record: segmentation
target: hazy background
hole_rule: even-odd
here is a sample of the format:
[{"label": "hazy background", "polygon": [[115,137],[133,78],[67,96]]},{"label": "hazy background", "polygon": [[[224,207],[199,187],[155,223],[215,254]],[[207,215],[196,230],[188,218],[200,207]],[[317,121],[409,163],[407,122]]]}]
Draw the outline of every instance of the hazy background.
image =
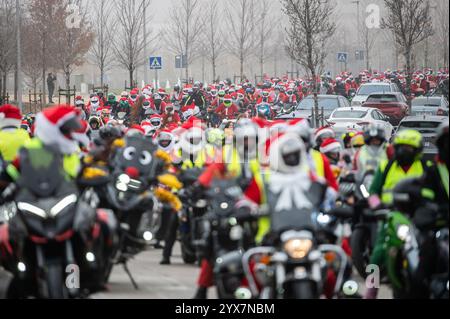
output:
[{"label": "hazy background", "polygon": [[[355,51],[364,49],[362,42],[358,41],[357,12],[357,7],[353,0],[333,0],[336,6],[335,17],[338,27],[335,35],[330,42],[327,49],[329,53],[326,62],[326,70],[335,75],[345,69],[345,65],[337,61],[337,52],[349,52],[347,70],[356,73],[366,68],[365,61],[355,61]],[[282,15],[280,1],[273,0],[272,18],[276,21],[272,37],[267,41],[272,53],[265,64],[265,73],[274,76],[282,76],[291,71],[298,71],[301,77],[304,73],[303,69],[293,63],[286,55],[284,48],[284,25],[286,18]],[[381,70],[402,68],[403,62],[399,54],[396,54],[395,48],[386,31],[380,29],[373,32],[375,38],[371,55],[371,67],[375,70]],[[183,70],[175,70],[175,55],[165,49],[164,36],[152,45],[156,48],[147,55],[162,56],[163,60],[163,68],[159,73],[160,85],[165,87],[168,80],[172,86],[180,78],[184,78]],[[172,6],[177,0],[152,0],[151,10],[148,12],[149,20],[148,28],[157,33],[165,30],[170,25],[169,12]],[[100,80],[99,72],[87,58],[84,65],[76,69],[72,76],[72,82],[79,87],[80,83],[93,84],[99,84]],[[217,71],[221,79],[233,79],[233,75],[239,75],[239,63],[235,57],[225,54],[219,58]],[[207,83],[212,83],[212,70],[206,58],[198,58],[190,67],[190,76]],[[127,71],[118,66],[107,73],[105,81],[115,91],[123,90],[125,81],[128,77]],[[428,66],[436,69],[444,66],[441,60],[442,54],[439,50],[436,38],[432,37],[429,41]],[[260,75],[259,66],[256,56],[252,56],[246,63],[245,74],[251,81],[255,81],[255,75]],[[372,3],[383,7],[383,0],[361,0],[360,9],[361,15],[360,20],[364,21],[366,17],[365,8],[367,4]],[[415,61],[416,67],[424,67],[424,44],[416,49],[416,56]],[[139,85],[144,79],[144,68],[150,68],[146,65],[140,67],[138,71],[138,79]],[[151,83],[155,77],[154,71],[148,70],[148,82]],[[228,6],[233,5],[233,0],[222,0],[222,6]],[[59,73],[58,79],[59,85],[64,86],[64,77]],[[446,2],[448,7],[448,0],[429,0],[437,2]],[[90,7],[96,0],[86,1]],[[222,23],[226,32],[225,15]],[[209,0],[201,0],[204,4]]]}]

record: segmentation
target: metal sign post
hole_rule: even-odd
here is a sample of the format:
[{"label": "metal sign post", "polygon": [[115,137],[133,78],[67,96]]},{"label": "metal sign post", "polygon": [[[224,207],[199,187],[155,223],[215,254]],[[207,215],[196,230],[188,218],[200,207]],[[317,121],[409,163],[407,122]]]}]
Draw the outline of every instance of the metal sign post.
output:
[{"label": "metal sign post", "polygon": [[163,65],[162,62],[162,57],[150,57],[150,68],[151,70],[155,70],[155,79],[156,87],[158,84],[158,70],[161,70]]}]

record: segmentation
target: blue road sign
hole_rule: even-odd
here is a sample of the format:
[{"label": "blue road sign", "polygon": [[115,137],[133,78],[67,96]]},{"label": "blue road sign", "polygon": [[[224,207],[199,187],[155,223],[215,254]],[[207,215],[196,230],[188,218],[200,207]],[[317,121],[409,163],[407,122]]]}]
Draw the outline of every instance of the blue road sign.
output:
[{"label": "blue road sign", "polygon": [[153,70],[158,70],[162,69],[162,57],[150,57],[150,69]]},{"label": "blue road sign", "polygon": [[341,62],[346,63],[348,60],[348,53],[343,52],[339,52],[338,54],[337,52],[337,58],[338,62]]}]

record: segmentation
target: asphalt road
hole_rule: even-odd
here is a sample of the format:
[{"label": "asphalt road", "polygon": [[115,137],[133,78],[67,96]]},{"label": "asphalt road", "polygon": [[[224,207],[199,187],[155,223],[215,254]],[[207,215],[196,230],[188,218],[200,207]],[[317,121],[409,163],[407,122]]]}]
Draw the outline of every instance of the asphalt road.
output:
[{"label": "asphalt road", "polygon": [[[151,250],[142,253],[129,263],[129,268],[139,287],[138,291],[134,288],[128,276],[122,267],[118,266],[114,268],[108,287],[108,291],[96,294],[91,296],[92,299],[189,299],[194,296],[196,289],[196,283],[199,272],[199,268],[193,265],[185,265],[182,260],[179,245],[174,248],[174,255],[172,258],[172,265],[165,266],[158,265],[161,259],[162,250]],[[0,270],[0,298],[2,298],[4,289],[8,276]],[[392,294],[386,286],[383,286],[380,291],[379,298],[384,299],[392,299]],[[209,298],[217,298],[216,292],[212,288],[209,294]],[[355,279],[359,286],[364,287],[363,281],[355,276]],[[365,289],[361,288],[359,293],[364,295]]]}]

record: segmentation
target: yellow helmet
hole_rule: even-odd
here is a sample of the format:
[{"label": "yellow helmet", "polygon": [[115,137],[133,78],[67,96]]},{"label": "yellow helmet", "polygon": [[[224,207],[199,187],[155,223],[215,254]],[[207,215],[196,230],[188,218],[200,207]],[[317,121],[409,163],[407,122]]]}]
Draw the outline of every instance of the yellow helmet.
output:
[{"label": "yellow helmet", "polygon": [[394,146],[401,145],[407,145],[413,147],[417,149],[422,149],[423,147],[423,139],[422,134],[415,130],[403,130],[398,133],[394,139]]},{"label": "yellow helmet", "polygon": [[351,139],[352,147],[356,148],[361,147],[365,145],[365,140],[363,134],[357,134]]}]

